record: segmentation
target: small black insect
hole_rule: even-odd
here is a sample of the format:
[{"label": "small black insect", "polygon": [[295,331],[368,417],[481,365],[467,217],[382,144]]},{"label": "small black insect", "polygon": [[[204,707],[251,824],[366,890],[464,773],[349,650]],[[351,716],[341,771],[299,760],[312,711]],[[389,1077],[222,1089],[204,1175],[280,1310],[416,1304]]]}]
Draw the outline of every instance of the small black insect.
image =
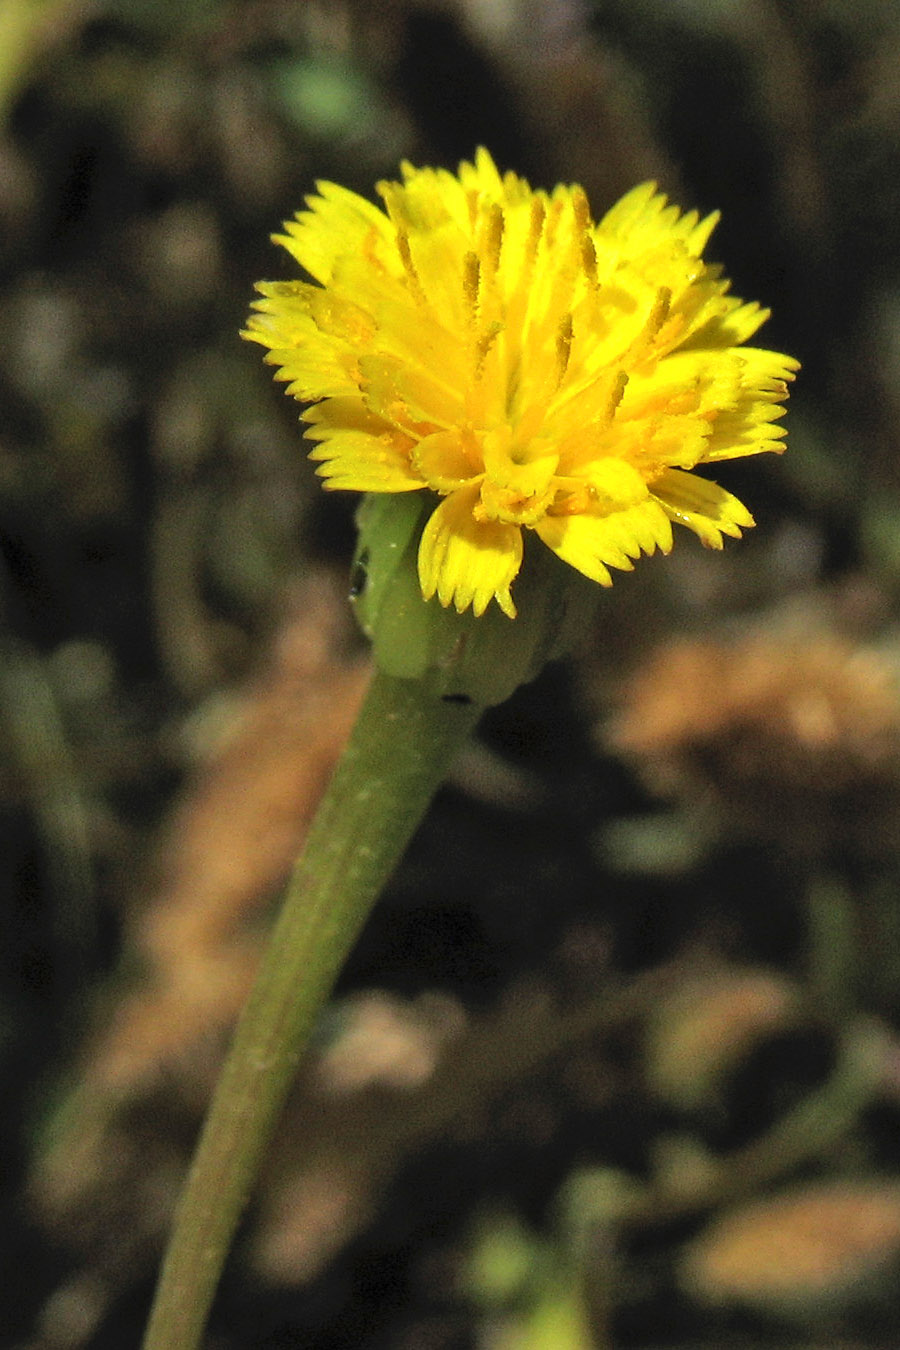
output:
[{"label": "small black insect", "polygon": [[368,549],[364,549],[354,562],[350,573],[349,598],[352,601],[359,599],[364,592],[368,581],[368,566],[370,554]]}]

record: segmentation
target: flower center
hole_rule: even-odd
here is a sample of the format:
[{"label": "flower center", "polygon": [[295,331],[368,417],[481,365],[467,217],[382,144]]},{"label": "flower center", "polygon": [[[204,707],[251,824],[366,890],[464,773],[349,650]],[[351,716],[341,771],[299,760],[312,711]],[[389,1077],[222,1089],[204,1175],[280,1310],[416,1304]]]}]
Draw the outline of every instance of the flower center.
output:
[{"label": "flower center", "polygon": [[514,440],[512,430],[506,425],[483,435],[482,449],[485,472],[480,487],[480,498],[474,509],[475,519],[482,521],[491,520],[527,526],[534,524],[545,515],[556,494],[555,476],[559,460],[558,453],[544,453],[544,447],[536,440],[524,442]]}]

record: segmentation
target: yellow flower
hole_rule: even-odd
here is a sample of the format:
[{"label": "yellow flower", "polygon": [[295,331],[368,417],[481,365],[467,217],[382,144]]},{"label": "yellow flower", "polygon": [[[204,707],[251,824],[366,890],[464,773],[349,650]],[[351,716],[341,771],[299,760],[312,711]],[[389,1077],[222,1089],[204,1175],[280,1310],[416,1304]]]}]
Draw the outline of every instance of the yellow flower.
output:
[{"label": "yellow flower", "polygon": [[516,616],[510,589],[523,561],[523,530],[532,531],[565,562],[604,586],[611,583],[609,567],[631,569],[638,555],[672,548],[671,521],[684,524],[714,549],[754,522],[745,507],[722,487],[689,471],[701,464],[783,448],[777,420],[798,363],[786,355],[743,345],[769,313],[728,295],[729,282],[700,256],[719,217],[683,214],[649,183],[633,189],[595,225],[584,192],[576,186],[536,192],[512,172],[501,176],[486,149],[457,173],[402,165],[403,181],[378,184],[385,210],[328,181],[276,238],[315,281],[262,283],[245,336],[264,345],[291,395],[312,406],[303,413],[325,487],[379,493],[429,490],[440,499],[424,527],[417,557],[422,597],[482,615],[493,597],[508,616]]}]

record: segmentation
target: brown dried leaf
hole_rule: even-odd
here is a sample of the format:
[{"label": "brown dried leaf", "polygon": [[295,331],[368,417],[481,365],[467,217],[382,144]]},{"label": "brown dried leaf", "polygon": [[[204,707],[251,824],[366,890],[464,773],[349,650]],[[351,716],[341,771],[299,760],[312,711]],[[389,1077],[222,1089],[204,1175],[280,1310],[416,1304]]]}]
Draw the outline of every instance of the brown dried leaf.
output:
[{"label": "brown dried leaf", "polygon": [[259,1225],[253,1243],[253,1262],[267,1280],[291,1282],[308,1280],[367,1218],[377,1195],[402,1162],[428,1141],[451,1138],[471,1144],[503,1133],[545,1141],[557,1124],[558,1106],[545,1100],[532,1081],[553,1062],[568,1066],[581,1047],[587,1055],[604,1032],[641,1018],[678,977],[668,969],[590,996],[564,1009],[536,980],[520,980],[493,1011],[470,1019],[453,999],[429,992],[408,1003],[386,994],[367,994],[352,1002],[349,1027],[319,1059],[310,1061],[288,1108],[286,1125],[278,1134],[261,1191]]},{"label": "brown dried leaf", "polygon": [[900,1251],[900,1184],[875,1180],[822,1183],[742,1206],[714,1221],[686,1251],[680,1273],[685,1284],[705,1300],[716,1303],[734,1303],[786,1311],[832,1306],[896,1259]]},{"label": "brown dried leaf", "polygon": [[872,843],[880,837],[873,824],[895,810],[897,781],[900,776],[900,703],[890,663],[873,649],[855,645],[826,629],[805,627],[783,633],[771,626],[737,641],[689,639],[665,643],[641,665],[622,690],[619,716],[607,737],[636,763],[653,790],[698,804],[715,801],[732,821],[775,836],[796,847],[807,841],[814,848],[836,830]]},{"label": "brown dried leaf", "polygon": [[768,969],[722,969],[689,980],[656,1006],[647,1030],[646,1073],[653,1090],[661,1097],[686,1110],[701,1104],[710,1095],[720,1077],[736,1064],[755,1042],[789,1023],[796,1009],[797,992],[787,979]]},{"label": "brown dried leaf", "polygon": [[228,735],[186,789],[165,833],[153,894],[137,925],[132,944],[147,965],[149,977],[126,989],[88,1052],[79,1091],[80,1106],[53,1152],[40,1163],[35,1185],[44,1208],[61,1217],[77,1202],[85,1201],[100,1178],[108,1194],[119,1171],[106,1147],[126,1107],[131,1114],[155,1092],[164,1090],[171,1111],[179,1093],[192,1114],[200,1114],[212,1084],[226,1035],[246,995],[255,970],[265,910],[287,874],[353,722],[368,677],[365,666],[347,660],[345,603],[332,580],[319,576],[305,586],[265,668],[243,695]]}]

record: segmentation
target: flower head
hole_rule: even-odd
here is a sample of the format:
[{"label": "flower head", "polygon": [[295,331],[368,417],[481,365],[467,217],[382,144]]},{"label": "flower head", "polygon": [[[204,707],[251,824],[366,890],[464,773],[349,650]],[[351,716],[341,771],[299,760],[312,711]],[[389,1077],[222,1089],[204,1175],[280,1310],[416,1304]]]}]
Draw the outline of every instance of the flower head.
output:
[{"label": "flower head", "polygon": [[595,224],[581,187],[536,191],[514,173],[500,175],[486,149],[457,173],[402,165],[403,181],[378,184],[385,210],[327,181],[276,238],[314,280],[262,284],[245,336],[264,345],[289,393],[310,406],[303,414],[326,487],[377,493],[429,491],[438,499],[420,537],[417,571],[423,597],[482,615],[492,598],[514,618],[511,588],[523,560],[523,531],[532,531],[565,562],[604,586],[611,583],[609,567],[631,569],[635,557],[672,548],[672,520],[686,526],[711,548],[754,523],[744,505],[718,485],[691,472],[698,465],[784,447],[777,420],[798,362],[780,353],[745,346],[769,312],[730,296],[720,269],[700,257],[718,217],[683,214],[650,184],[639,185]]}]

